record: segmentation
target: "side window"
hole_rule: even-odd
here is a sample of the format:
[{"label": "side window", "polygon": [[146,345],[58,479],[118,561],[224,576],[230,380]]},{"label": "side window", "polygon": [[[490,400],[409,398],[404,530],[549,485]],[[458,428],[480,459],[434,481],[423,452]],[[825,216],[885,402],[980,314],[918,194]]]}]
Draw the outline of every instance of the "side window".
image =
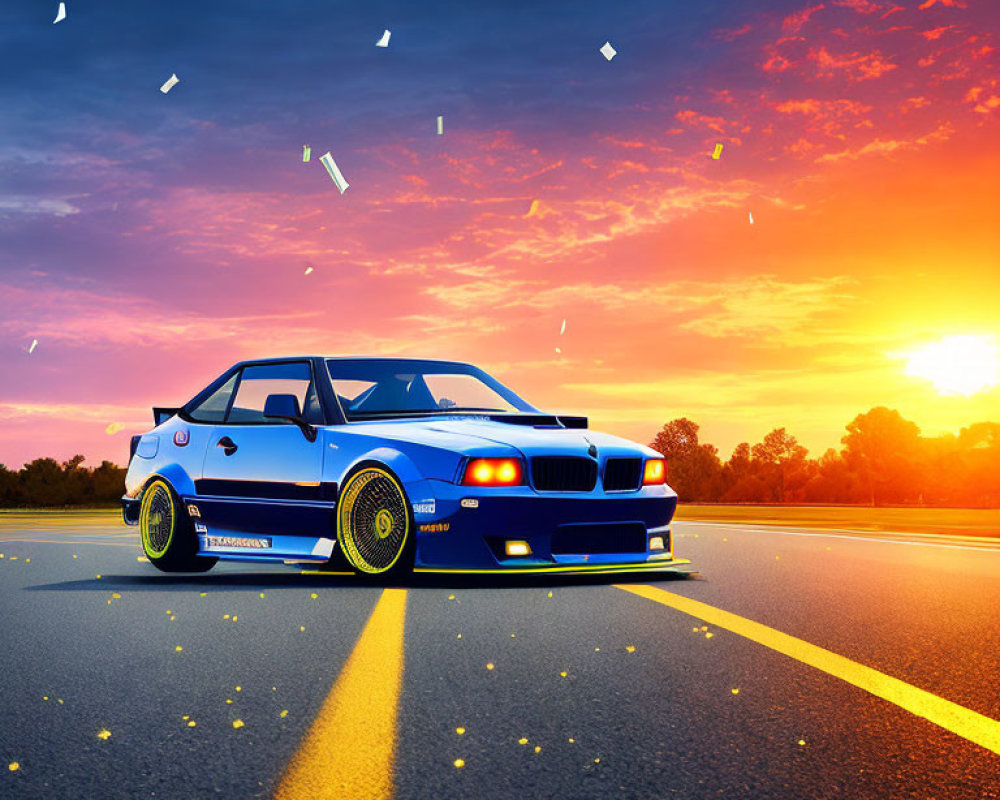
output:
[{"label": "side window", "polygon": [[272,364],[248,367],[244,368],[235,399],[226,421],[230,423],[252,423],[275,422],[264,417],[263,411],[266,398],[272,394],[293,394],[298,400],[300,411],[308,415],[315,393],[312,388],[311,373],[308,363],[297,362],[284,364]]},{"label": "side window", "polygon": [[191,418],[199,422],[217,423],[224,421],[229,402],[235,385],[238,373],[235,374],[211,395],[189,411]]}]

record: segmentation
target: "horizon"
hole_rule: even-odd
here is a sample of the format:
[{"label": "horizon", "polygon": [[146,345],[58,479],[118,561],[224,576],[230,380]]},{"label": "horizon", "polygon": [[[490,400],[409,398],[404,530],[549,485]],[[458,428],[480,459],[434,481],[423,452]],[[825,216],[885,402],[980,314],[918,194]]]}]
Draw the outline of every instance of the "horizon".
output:
[{"label": "horizon", "polygon": [[[0,375],[0,462],[13,469],[37,457],[125,463],[129,436],[152,428],[151,407],[181,405],[235,362],[287,352],[364,351],[383,356],[432,355],[479,365],[543,411],[588,416],[591,426],[647,444],[670,419],[690,418],[726,461],[735,446],[782,426],[817,458],[839,442],[849,421],[876,406],[895,408],[930,438],[999,418],[1000,261],[1000,19],[991,3],[973,0],[774,2],[763,8],[714,0],[695,7],[682,3],[506,4],[500,7],[439,3],[332,9],[320,16],[262,3],[83,6],[68,2],[66,18],[53,26],[54,7],[18,2],[0,9],[5,112],[0,125]],[[329,150],[351,187],[342,194],[318,161]],[[949,383],[948,369],[974,351],[983,355]],[[607,40],[618,52],[610,62],[598,50]],[[175,72],[180,81],[166,94],[159,87]],[[375,47],[385,28],[392,31],[389,47]]]}]

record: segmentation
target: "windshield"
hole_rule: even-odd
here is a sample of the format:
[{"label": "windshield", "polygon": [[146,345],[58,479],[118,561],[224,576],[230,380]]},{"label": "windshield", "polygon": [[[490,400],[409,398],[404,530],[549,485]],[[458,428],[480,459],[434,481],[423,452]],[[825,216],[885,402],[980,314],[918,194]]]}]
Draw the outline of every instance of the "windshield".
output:
[{"label": "windshield", "polygon": [[402,359],[329,359],[327,364],[334,391],[348,420],[385,417],[467,412],[488,413],[536,410],[511,391],[481,370],[466,364]]}]

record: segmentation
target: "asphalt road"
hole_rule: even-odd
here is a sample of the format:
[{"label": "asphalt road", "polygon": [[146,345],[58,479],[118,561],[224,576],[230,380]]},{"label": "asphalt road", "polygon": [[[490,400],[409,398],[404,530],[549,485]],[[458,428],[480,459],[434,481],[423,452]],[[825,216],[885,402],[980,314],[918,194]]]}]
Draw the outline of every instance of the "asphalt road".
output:
[{"label": "asphalt road", "polygon": [[42,798],[422,798],[949,798],[1000,798],[1000,542],[845,533],[739,525],[676,523],[677,551],[697,565],[701,575],[685,579],[603,577],[476,581],[422,577],[388,591],[355,578],[299,574],[294,568],[221,565],[204,576],[166,576],[139,559],[136,536],[107,515],[3,516],[0,525],[0,799]]}]

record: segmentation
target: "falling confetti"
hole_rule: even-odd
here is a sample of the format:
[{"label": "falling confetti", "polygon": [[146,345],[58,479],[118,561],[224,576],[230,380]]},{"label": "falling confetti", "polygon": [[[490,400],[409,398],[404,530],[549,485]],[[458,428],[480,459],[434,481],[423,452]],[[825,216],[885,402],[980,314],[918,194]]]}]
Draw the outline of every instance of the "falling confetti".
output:
[{"label": "falling confetti", "polygon": [[798,745],[801,746],[805,746],[806,742],[804,739],[800,739],[799,741],[798,739]]},{"label": "falling confetti", "polygon": [[466,731],[466,728],[460,726],[455,729],[457,735],[464,735]]},{"label": "falling confetti", "polygon": [[448,600],[455,600],[456,598],[457,597],[453,594],[452,594],[448,596]]},{"label": "falling confetti", "polygon": [[310,162],[311,158],[311,146],[307,145],[303,145],[303,155],[302,159],[304,163]]},{"label": "falling confetti", "polygon": [[300,632],[305,632],[305,626],[300,626]]},{"label": "falling confetti", "polygon": [[716,160],[720,159],[723,148],[723,144],[717,143],[713,152],[712,157],[715,161]]},{"label": "falling confetti", "polygon": [[518,741],[519,744],[523,746],[528,744],[528,739],[525,737],[521,737]]},{"label": "falling confetti", "polygon": [[516,638],[516,634],[515,633],[511,633],[510,636],[510,638]]},{"label": "falling confetti", "polygon": [[534,752],[537,754],[541,752],[541,746],[535,746],[534,748]]},{"label": "falling confetti", "polygon": [[733,695],[738,695],[740,690],[739,688],[733,688],[732,687],[731,692]]},{"label": "falling confetti", "polygon": [[465,766],[465,762],[463,759],[459,758],[453,762],[455,767],[457,768],[461,768]]},{"label": "falling confetti", "polygon": [[575,739],[571,737],[569,739],[568,737],[568,742],[571,743],[575,743]]},{"label": "falling confetti", "polygon": [[283,718],[287,717],[288,713],[289,713],[287,709],[285,709],[280,712],[279,717]]},{"label": "falling confetti", "polygon": [[29,347],[28,352],[29,354],[33,353],[36,347],[37,347],[38,341],[37,339],[34,339]]},{"label": "falling confetti", "polygon": [[598,757],[594,759],[594,762],[595,764],[600,763],[600,758]]},{"label": "falling confetti", "polygon": [[555,346],[555,351],[557,354],[561,354],[561,348],[557,346],[556,348]]},{"label": "falling confetti", "polygon": [[342,195],[349,188],[349,184],[344,177],[329,151],[319,158]]},{"label": "falling confetti", "polygon": [[119,593],[116,592],[112,593],[112,599],[121,599],[122,595]]},{"label": "falling confetti", "polygon": [[9,763],[8,767],[9,771],[13,772],[17,771],[20,767],[20,763],[16,761]]},{"label": "falling confetti", "polygon": [[607,41],[600,49],[601,54],[609,61],[613,59],[617,53],[617,52],[610,43],[611,42]]},{"label": "falling confetti", "polygon": [[536,198],[531,204],[529,210],[526,215],[527,217],[531,217],[536,215],[538,211],[539,207],[539,202]]},{"label": "falling confetti", "polygon": [[103,729],[97,733],[97,737],[102,740],[106,740],[111,737],[111,733],[108,729]]},{"label": "falling confetti", "polygon": [[194,727],[196,726],[196,722],[194,720],[190,720],[187,724],[188,727]]},{"label": "falling confetti", "polygon": [[462,634],[460,633],[457,634],[457,639],[461,639],[462,638]]},{"label": "falling confetti", "polygon": [[375,47],[381,47],[386,48],[389,46],[389,42],[391,35],[391,30],[385,29],[380,40],[376,43]]},{"label": "falling confetti", "polygon": [[238,729],[244,727],[244,723],[242,719],[235,719],[232,723],[233,729]]},{"label": "falling confetti", "polygon": [[[314,269],[311,265],[306,267],[304,274],[307,275],[311,274],[314,270]],[[263,597],[263,594],[261,594],[261,597]]]},{"label": "falling confetti", "polygon": [[176,646],[175,647],[175,652],[182,652],[183,649],[182,646],[178,645]]},{"label": "falling confetti", "polygon": [[113,435],[117,433],[122,430],[125,426],[123,423],[115,422],[110,424],[106,427],[105,431],[107,435]]},{"label": "falling confetti", "polygon": [[314,600],[318,598],[318,594],[316,593],[311,593],[310,597]]},{"label": "falling confetti", "polygon": [[227,614],[222,615],[224,620],[229,620],[231,617],[231,615],[227,613]]},{"label": "falling confetti", "polygon": [[236,692],[241,692],[242,690],[242,686],[238,685],[234,687]]},{"label": "falling confetti", "polygon": [[561,677],[565,678],[568,676],[568,672],[566,671],[561,671],[560,674]]},{"label": "falling confetti", "polygon": [[629,653],[634,653],[636,649],[634,645],[627,645],[625,649]]},{"label": "falling confetti", "polygon": [[65,19],[66,17],[66,13],[65,2],[60,2],[58,8],[56,17],[53,22],[53,25]]},{"label": "falling confetti", "polygon": [[748,211],[749,222],[750,226],[754,224],[754,219],[752,213],[753,212]]},{"label": "falling confetti", "polygon": [[562,322],[560,332],[560,336],[564,335],[566,328],[566,319],[563,319]]},{"label": "falling confetti", "polygon": [[550,590],[547,594],[548,599],[553,597],[553,592]]},{"label": "falling confetti", "polygon": [[259,595],[260,599],[264,599],[265,595],[265,593],[261,592]]},{"label": "falling confetti", "polygon": [[439,115],[437,117],[437,135],[443,135],[444,130],[443,129],[443,116]]},{"label": "falling confetti", "polygon": [[179,81],[176,74],[172,74],[170,78],[160,87],[160,91],[165,94],[169,92]]},{"label": "falling confetti", "polygon": [[494,670],[495,666],[492,662],[486,664],[486,668],[489,672],[490,671]]}]

